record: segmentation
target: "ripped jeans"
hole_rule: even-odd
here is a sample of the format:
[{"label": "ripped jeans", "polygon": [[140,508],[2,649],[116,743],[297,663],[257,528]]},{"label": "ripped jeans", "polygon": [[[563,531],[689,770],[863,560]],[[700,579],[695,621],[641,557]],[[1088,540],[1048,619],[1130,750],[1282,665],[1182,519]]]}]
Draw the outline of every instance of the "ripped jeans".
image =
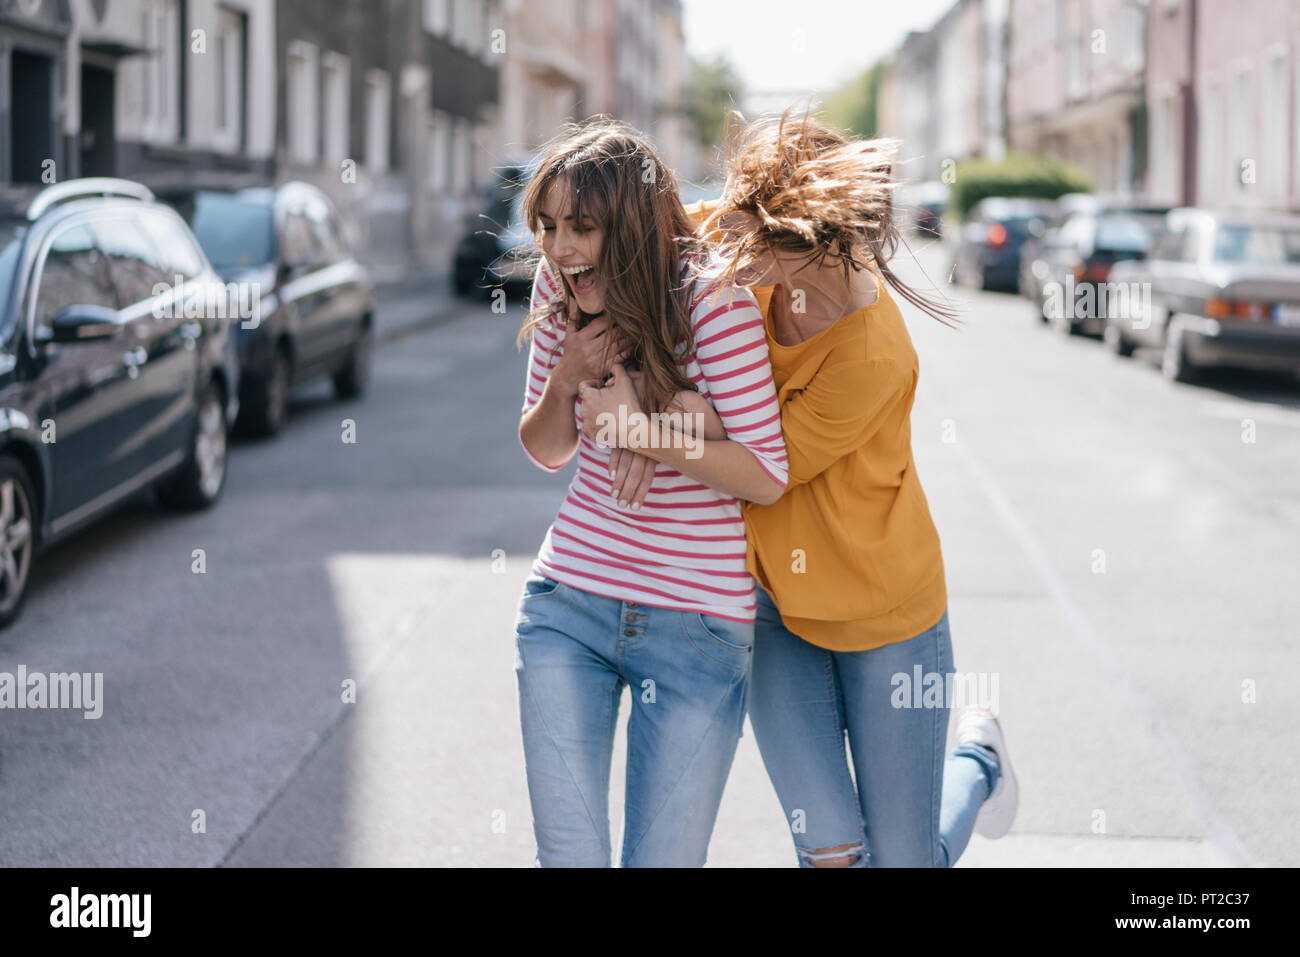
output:
[{"label": "ripped jeans", "polygon": [[526,580],[516,621],[516,670],[527,779],[540,867],[610,867],[609,794],[612,753],[622,689],[631,687],[631,713],[628,724],[622,867],[702,867],[743,724],[753,647],[753,623],[605,598],[535,574]]},{"label": "ripped jeans", "polygon": [[[893,707],[895,674],[913,675],[916,664],[926,673],[945,675],[954,672],[947,611],[936,625],[911,639],[860,652],[834,652],[809,643],[786,629],[768,593],[759,585],[749,708],[750,721],[765,765],[790,825],[800,866],[811,867],[832,862],[855,867],[947,867],[954,864],[969,842],[979,809],[994,787],[998,772],[996,759],[982,748],[967,745],[944,755],[949,718],[948,701],[939,707]],[[852,755],[852,777],[845,746],[846,734]]]}]

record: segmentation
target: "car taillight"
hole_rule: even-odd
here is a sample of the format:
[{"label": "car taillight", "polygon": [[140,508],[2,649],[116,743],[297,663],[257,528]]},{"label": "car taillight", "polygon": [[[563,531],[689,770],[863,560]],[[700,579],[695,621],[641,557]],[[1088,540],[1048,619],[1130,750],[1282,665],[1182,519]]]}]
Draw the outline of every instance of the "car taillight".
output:
[{"label": "car taillight", "polygon": [[995,223],[989,227],[987,237],[989,244],[995,246],[1001,246],[1007,241],[1007,230],[1003,225]]},{"label": "car taillight", "polygon": [[1205,302],[1205,315],[1211,318],[1228,321],[1258,321],[1272,316],[1273,304],[1241,300],[1232,300],[1212,297]]}]

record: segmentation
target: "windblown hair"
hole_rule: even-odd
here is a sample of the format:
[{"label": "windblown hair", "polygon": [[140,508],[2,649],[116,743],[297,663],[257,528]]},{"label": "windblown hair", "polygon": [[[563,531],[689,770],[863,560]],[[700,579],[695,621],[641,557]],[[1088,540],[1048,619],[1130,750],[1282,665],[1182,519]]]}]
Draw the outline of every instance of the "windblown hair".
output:
[{"label": "windblown hair", "polygon": [[[542,149],[540,166],[527,184],[523,198],[524,218],[530,229],[540,236],[541,203],[553,186],[567,192],[574,224],[589,222],[604,232],[595,268],[605,283],[605,314],[610,322],[606,355],[631,346],[627,365],[644,373],[644,406],[648,412],[664,411],[673,394],[695,386],[676,366],[681,348],[694,349],[690,309],[692,291],[705,250],[681,201],[676,180],[644,136],[626,125],[602,116],[577,124],[568,124]],[[561,301],[548,309],[531,312],[518,335],[520,343],[540,323],[557,314],[561,322],[571,291],[566,278],[556,273],[563,287]],[[682,256],[688,256],[688,269],[683,273]]]},{"label": "windblown hair", "polygon": [[808,256],[802,266],[842,265],[847,282],[855,271],[873,266],[890,286],[915,306],[943,323],[953,326],[958,310],[915,291],[891,270],[889,263],[902,240],[894,220],[892,162],[899,143],[890,139],[865,140],[846,137],[808,114],[796,119],[789,108],[781,117],[745,123],[736,112],[729,117],[729,127],[740,130],[729,138],[726,187],[722,199],[702,228],[704,234],[719,228],[722,218],[738,212],[750,214],[755,220],[737,225],[730,219],[718,244],[730,280],[769,252],[784,251]]}]

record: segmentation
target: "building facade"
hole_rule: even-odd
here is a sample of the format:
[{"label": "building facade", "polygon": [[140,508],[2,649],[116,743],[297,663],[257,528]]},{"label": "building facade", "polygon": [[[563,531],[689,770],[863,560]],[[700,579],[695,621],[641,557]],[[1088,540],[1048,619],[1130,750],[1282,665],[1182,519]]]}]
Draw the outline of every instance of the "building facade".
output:
[{"label": "building facade", "polygon": [[0,181],[12,184],[37,184],[90,175],[118,175],[159,187],[187,179],[197,171],[213,180],[234,184],[267,180],[273,169],[275,105],[250,93],[275,83],[273,0],[15,0],[5,0],[0,9],[0,65],[7,82],[0,84]]},{"label": "building facade", "polygon": [[1146,2],[1140,0],[1011,0],[1009,11],[1009,48],[1006,85],[1007,122],[1010,148],[1024,152],[1048,155],[1075,164],[1090,178],[1097,193],[1127,195],[1141,191],[1146,178],[1145,125]]},{"label": "building facade", "polygon": [[[688,71],[680,0],[505,0],[505,22],[511,51],[502,68],[502,140],[504,156],[522,163],[565,122],[600,114],[616,117],[649,135],[667,163],[689,179],[697,162],[684,105]],[[572,25],[563,30],[554,29],[556,22]]]},{"label": "building facade", "polygon": [[386,1],[336,0],[323,18],[318,0],[279,0],[276,4],[276,61],[282,65],[275,88],[279,119],[276,125],[276,175],[279,180],[296,179],[312,182],[330,194],[349,226],[353,244],[381,277],[418,268],[446,269],[467,218],[481,209],[483,188],[490,183],[499,162],[499,75],[508,43],[497,4],[481,0]]},{"label": "building facade", "polygon": [[1186,204],[1300,209],[1300,4],[1294,0],[1240,0],[1232,4],[1187,0],[1151,0],[1149,14],[1148,117],[1151,160],[1146,189],[1155,197]]},{"label": "building facade", "polygon": [[973,156],[1002,157],[1006,148],[1006,122],[1003,102],[1005,53],[1007,41],[1006,0],[957,0],[929,30],[910,32],[882,70],[878,94],[878,125],[882,133],[902,139],[901,173],[909,182],[936,181],[950,174],[954,163]]}]

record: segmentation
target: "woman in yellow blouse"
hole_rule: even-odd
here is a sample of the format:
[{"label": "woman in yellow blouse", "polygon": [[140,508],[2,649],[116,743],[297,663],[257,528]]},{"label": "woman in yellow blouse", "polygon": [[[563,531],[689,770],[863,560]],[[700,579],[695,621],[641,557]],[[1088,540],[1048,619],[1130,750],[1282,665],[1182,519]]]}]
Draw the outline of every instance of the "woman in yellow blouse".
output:
[{"label": "woman in yellow blouse", "polygon": [[[752,288],[762,308],[788,457],[788,492],[773,505],[745,504],[749,570],[760,584],[749,713],[766,768],[787,815],[801,866],[952,866],[975,831],[991,838],[1007,833],[1018,805],[1018,788],[997,717],[982,707],[965,708],[958,717],[956,750],[945,756],[953,669],[942,552],[911,452],[910,417],[918,375],[917,356],[891,290],[942,321],[954,313],[910,289],[887,265],[900,240],[892,217],[891,142],[848,139],[808,117],[751,123],[735,141],[722,200],[691,211],[720,245],[738,280]],[[627,453],[619,457],[616,495],[636,502],[653,475]]]}]

